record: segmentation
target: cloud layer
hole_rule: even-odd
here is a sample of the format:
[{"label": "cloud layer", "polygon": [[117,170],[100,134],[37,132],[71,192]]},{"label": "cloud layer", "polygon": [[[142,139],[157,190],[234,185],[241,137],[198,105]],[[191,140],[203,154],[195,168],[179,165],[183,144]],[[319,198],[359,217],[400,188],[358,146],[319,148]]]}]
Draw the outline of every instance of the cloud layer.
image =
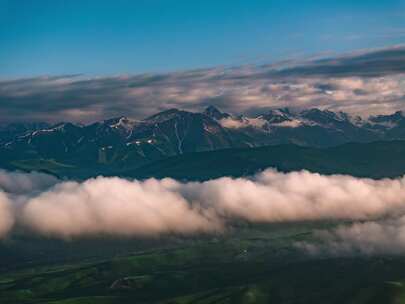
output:
[{"label": "cloud layer", "polygon": [[21,194],[33,192],[42,190],[55,184],[60,181],[53,176],[47,174],[35,172],[28,173],[16,172],[10,172],[0,169],[0,189],[6,192],[16,194]]},{"label": "cloud layer", "polygon": [[61,184],[49,191],[29,200],[22,210],[21,219],[25,226],[41,234],[67,238],[88,235],[106,234],[136,236],[148,236],[169,233],[191,234],[219,229],[219,222],[210,219],[210,210],[200,210],[199,206],[194,206],[178,193],[168,189],[173,181],[167,180],[162,181],[150,180],[144,182],[130,181],[117,178],[99,178],[79,184],[73,182]]},{"label": "cloud layer", "polygon": [[282,173],[269,169],[253,177],[235,179],[226,177],[204,182],[179,182],[172,179],[150,179],[142,181],[100,177],[82,182],[57,181],[52,177],[36,173],[31,174],[2,172],[2,181],[14,180],[16,185],[23,185],[12,189],[6,181],[0,183],[0,236],[5,237],[18,227],[24,229],[29,233],[66,239],[88,236],[113,235],[136,237],[147,237],[168,234],[191,234],[223,232],[237,221],[257,223],[292,222],[297,221],[344,220],[356,223],[329,231],[317,233],[318,244],[303,244],[299,245],[313,252],[329,252],[343,254],[351,252],[372,253],[405,253],[405,178],[376,180],[339,175],[325,176],[305,171]]},{"label": "cloud layer", "polygon": [[11,203],[8,198],[4,193],[0,192],[0,238],[6,235],[11,229],[14,223],[14,216],[12,208]]},{"label": "cloud layer", "polygon": [[405,47],[393,47],[382,50],[353,54],[336,58],[313,61],[287,68],[281,68],[277,65],[249,66],[234,68],[218,68],[163,74],[93,78],[75,75],[56,77],[41,77],[0,82],[0,122],[35,121],[60,122],[60,121],[89,122],[124,115],[136,118],[143,118],[162,110],[174,107],[192,111],[199,110],[208,105],[215,105],[228,112],[237,113],[252,114],[276,107],[297,107],[301,108],[314,107],[325,108],[363,115],[392,113],[397,110],[405,110],[405,65]]},{"label": "cloud layer", "polygon": [[298,243],[297,245],[312,254],[323,254],[340,256],[358,254],[366,255],[385,254],[405,254],[405,215],[374,221],[359,222],[352,224],[342,225],[335,229],[327,231],[319,231],[315,233],[316,242],[308,243]]}]

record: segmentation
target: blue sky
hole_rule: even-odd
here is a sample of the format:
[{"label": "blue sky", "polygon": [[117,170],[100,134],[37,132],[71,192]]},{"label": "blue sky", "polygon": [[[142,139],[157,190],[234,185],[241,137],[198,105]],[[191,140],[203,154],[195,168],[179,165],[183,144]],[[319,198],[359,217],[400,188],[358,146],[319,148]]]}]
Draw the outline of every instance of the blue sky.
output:
[{"label": "blue sky", "polygon": [[271,62],[284,59],[297,58],[327,52],[338,53],[405,43],[405,0],[356,0],[346,1],[309,0],[289,1],[284,0],[250,1],[230,1],[136,0],[130,1],[116,0],[112,1],[10,0],[0,0],[0,78],[6,78],[83,73],[90,75],[109,75],[180,70],[223,65],[236,65],[248,63]]}]

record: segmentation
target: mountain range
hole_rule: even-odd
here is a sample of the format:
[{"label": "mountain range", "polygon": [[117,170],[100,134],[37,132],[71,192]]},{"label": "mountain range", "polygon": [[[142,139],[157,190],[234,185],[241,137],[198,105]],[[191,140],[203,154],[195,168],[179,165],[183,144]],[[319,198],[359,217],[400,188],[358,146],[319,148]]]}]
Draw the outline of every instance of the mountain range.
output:
[{"label": "mountain range", "polygon": [[382,115],[363,118],[345,113],[317,109],[297,110],[285,108],[270,110],[253,117],[225,113],[210,105],[202,112],[190,112],[177,109],[170,109],[140,120],[136,120],[125,117],[114,118],[85,125],[66,122],[50,125],[46,123],[15,123],[7,125],[0,125],[0,164],[4,167],[11,164],[20,168],[61,166],[66,168],[75,167],[97,168],[100,172],[134,169],[169,157],[196,152],[205,152],[225,149],[252,148],[258,147],[291,144],[303,147],[326,148],[353,142],[364,143],[385,140],[405,140],[405,118],[402,112],[396,112],[390,115]]}]

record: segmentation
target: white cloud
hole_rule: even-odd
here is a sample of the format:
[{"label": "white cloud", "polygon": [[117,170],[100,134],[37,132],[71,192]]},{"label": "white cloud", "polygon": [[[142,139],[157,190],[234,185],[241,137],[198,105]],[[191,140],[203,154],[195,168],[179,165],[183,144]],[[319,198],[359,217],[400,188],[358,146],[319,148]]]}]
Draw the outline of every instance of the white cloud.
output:
[{"label": "white cloud", "polygon": [[317,242],[309,243],[299,243],[298,246],[303,248],[313,254],[345,255],[360,254],[372,255],[379,254],[405,254],[405,215],[375,221],[357,222],[352,224],[342,225],[335,229],[322,231],[318,231],[315,236]]},{"label": "white cloud", "polygon": [[[359,224],[354,228],[339,230],[333,232],[332,241],[336,244],[340,241],[353,247],[357,239],[349,236],[363,234],[360,240],[376,247],[379,235],[384,236],[386,227],[392,242],[404,249],[404,220],[402,216],[405,212],[405,178],[377,180],[356,178],[342,175],[325,176],[305,171],[286,173],[282,173],[272,170],[267,170],[251,178],[221,178],[205,182],[180,182],[170,179],[140,181],[101,177],[81,182],[59,182],[54,186],[49,187],[49,183],[45,183],[41,186],[16,189],[14,193],[0,193],[0,235],[4,236],[9,232],[13,225],[22,226],[31,233],[62,238],[71,238],[103,234],[131,236],[152,236],[170,233],[181,234],[209,233],[226,230],[229,224],[235,221],[261,222],[265,223],[322,220],[376,221],[384,218],[392,219],[390,226],[385,225],[380,228]],[[35,174],[27,175],[27,179],[36,179]],[[382,242],[380,248],[386,248]],[[374,229],[370,234],[370,227]]]},{"label": "white cloud", "polygon": [[4,193],[0,190],[0,239],[3,237],[7,235],[7,234],[11,229],[14,223],[14,216],[11,204],[6,194]]},{"label": "white cloud", "polygon": [[291,128],[295,128],[300,126],[302,125],[302,121],[295,119],[291,120],[286,120],[282,122],[278,123],[273,123],[272,126],[281,127]]},{"label": "white cloud", "polygon": [[4,191],[16,194],[21,193],[26,193],[34,191],[42,190],[51,186],[57,183],[58,179],[50,175],[42,173],[34,172],[29,173],[17,172],[10,172],[0,169],[0,189],[4,190]]},{"label": "white cloud", "polygon": [[41,234],[68,238],[86,235],[109,234],[133,236],[148,236],[166,233],[173,233],[186,234],[219,230],[219,222],[211,219],[209,210],[200,210],[200,206],[194,206],[188,202],[179,194],[168,189],[173,181],[169,180],[158,181],[154,180],[148,180],[144,182],[130,181],[117,178],[96,178],[80,184],[72,182],[61,184],[51,190],[29,200],[22,210],[21,219],[25,226]]},{"label": "white cloud", "polygon": [[228,117],[220,120],[219,122],[223,127],[228,128],[234,129],[251,127],[258,128],[262,128],[266,123],[267,122],[263,119],[257,118],[245,118],[247,117],[242,118]]}]

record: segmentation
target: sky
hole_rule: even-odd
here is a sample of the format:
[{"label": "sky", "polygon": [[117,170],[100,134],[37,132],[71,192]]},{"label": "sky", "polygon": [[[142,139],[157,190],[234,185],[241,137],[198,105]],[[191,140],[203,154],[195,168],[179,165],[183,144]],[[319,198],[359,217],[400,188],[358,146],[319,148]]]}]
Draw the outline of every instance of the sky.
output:
[{"label": "sky", "polygon": [[136,0],[94,1],[0,0],[0,123],[43,121],[53,123],[64,121],[87,123],[124,115],[130,118],[141,119],[170,108],[199,112],[211,104],[231,114],[259,115],[270,109],[282,107],[297,108],[316,108],[345,112],[363,117],[405,110],[405,0],[341,0],[337,1],[313,0],[288,1],[284,0],[230,1]]},{"label": "sky", "polygon": [[273,62],[286,59],[303,58],[314,55],[339,53],[405,43],[405,0],[399,0],[349,0],[312,0],[286,1],[282,0],[252,1],[223,0],[219,1],[207,0],[203,1],[163,0],[68,1],[0,0],[0,79],[6,79],[50,75],[82,74],[97,76],[175,71],[217,66],[229,66],[250,63]]}]

